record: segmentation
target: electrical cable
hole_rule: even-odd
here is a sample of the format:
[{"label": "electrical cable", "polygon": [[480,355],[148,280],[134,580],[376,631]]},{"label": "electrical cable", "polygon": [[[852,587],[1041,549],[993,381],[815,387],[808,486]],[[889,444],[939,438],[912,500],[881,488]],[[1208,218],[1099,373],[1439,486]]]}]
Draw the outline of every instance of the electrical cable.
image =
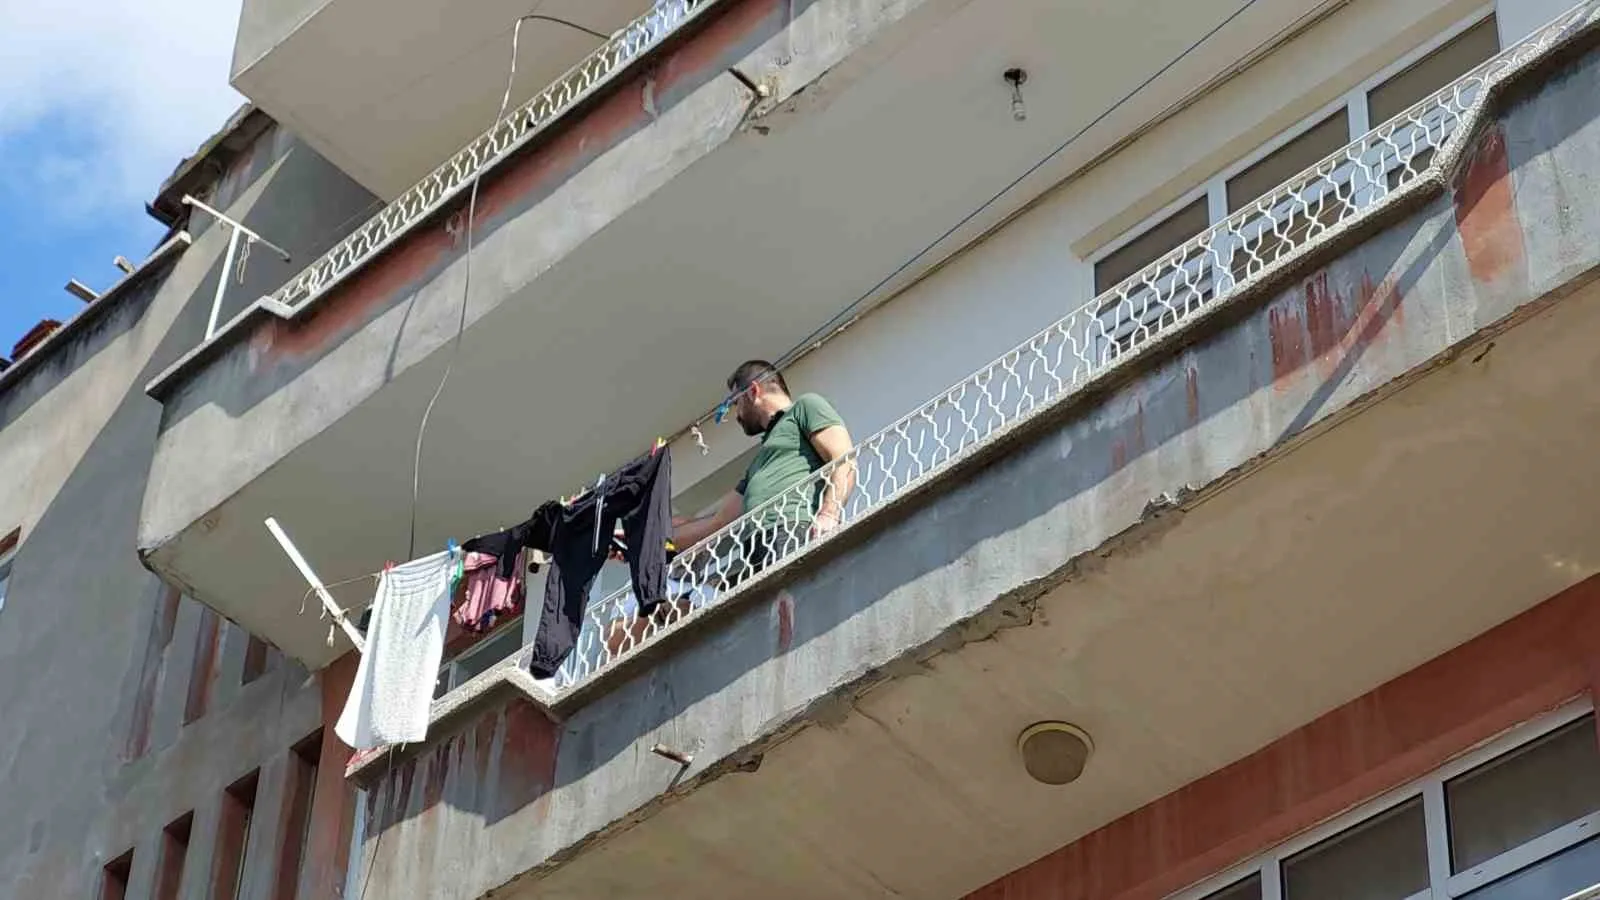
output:
[{"label": "electrical cable", "polygon": [[[1143,80],[1114,103],[1055,147],[983,202],[877,282],[869,289],[775,360],[774,367],[780,370],[805,354],[812,345],[842,327],[849,327],[846,321],[853,312],[885,286],[917,262],[1106,119],[1113,115],[1146,88],[1164,75],[1260,1],[1246,0],[1237,9],[1193,42],[1180,53]],[[669,442],[697,432],[700,426],[716,419],[720,405],[669,437]]]},{"label": "electrical cable", "polygon": [[[474,174],[470,191],[464,228],[463,286],[458,326],[443,374],[421,417],[415,442],[412,492],[410,508],[407,560],[416,557],[417,512],[420,490],[420,470],[422,449],[429,419],[452,373],[464,333],[469,306],[476,208],[484,166],[478,166]],[[490,131],[503,120],[508,109],[516,73],[520,31],[523,23],[532,20],[546,20],[569,26],[591,34],[599,34],[574,23],[552,17],[532,13],[519,17],[514,23],[510,58],[506,83],[499,108]],[[610,39],[600,34],[601,39]]]}]

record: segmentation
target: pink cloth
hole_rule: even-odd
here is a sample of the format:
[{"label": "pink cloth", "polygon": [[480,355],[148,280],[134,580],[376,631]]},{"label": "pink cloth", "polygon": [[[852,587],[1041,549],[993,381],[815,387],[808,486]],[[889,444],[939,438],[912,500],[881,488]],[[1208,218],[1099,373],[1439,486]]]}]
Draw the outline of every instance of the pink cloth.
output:
[{"label": "pink cloth", "polygon": [[489,553],[467,552],[464,563],[465,598],[452,614],[455,621],[468,631],[481,632],[491,629],[500,618],[521,613],[523,598],[523,587],[520,565],[513,567],[513,577],[506,579],[497,576],[498,559]]}]

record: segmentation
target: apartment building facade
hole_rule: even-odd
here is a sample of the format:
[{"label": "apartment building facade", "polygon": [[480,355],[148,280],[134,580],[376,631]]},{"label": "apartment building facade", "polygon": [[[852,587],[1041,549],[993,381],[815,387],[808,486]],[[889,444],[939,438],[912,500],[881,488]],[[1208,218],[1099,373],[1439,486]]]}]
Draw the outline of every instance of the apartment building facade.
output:
[{"label": "apartment building facade", "polygon": [[[826,897],[1125,898],[1575,897],[1600,884],[1600,747],[1593,707],[1600,662],[1594,333],[1600,164],[1600,5],[1526,0],[1276,0],[1090,4],[987,0],[686,0],[542,4],[512,31],[522,8],[417,4],[371,16],[353,1],[244,4],[233,81],[255,104],[165,185],[153,210],[173,218],[174,242],[0,376],[8,411],[0,445],[46,474],[16,491],[0,664],[61,669],[2,705],[22,807],[0,869],[28,897],[57,882],[116,897]],[[674,511],[699,513],[739,481],[754,444],[709,416],[734,365],[753,356],[781,360],[791,385],[829,397],[856,438],[841,529],[792,533],[754,579],[730,580],[765,521],[758,510],[676,557],[668,573],[684,602],[639,621],[622,565],[598,579],[576,649],[550,680],[528,672],[531,615],[448,647],[424,742],[353,755],[331,735],[358,655],[263,523],[280,522],[343,610],[362,611],[384,564],[503,527],[664,441],[672,452]],[[290,250],[290,262],[254,260],[206,329],[229,235],[182,202],[189,192]],[[57,548],[66,533],[102,535],[93,568],[63,566]],[[105,643],[91,663],[63,653],[74,609]],[[69,759],[98,774],[63,791],[49,772]]]}]

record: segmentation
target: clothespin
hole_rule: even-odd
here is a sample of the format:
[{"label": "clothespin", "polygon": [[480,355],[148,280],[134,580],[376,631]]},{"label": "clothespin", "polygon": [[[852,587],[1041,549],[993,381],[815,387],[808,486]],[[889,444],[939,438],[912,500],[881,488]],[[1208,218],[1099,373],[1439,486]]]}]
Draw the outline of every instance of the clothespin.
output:
[{"label": "clothespin", "polygon": [[458,546],[456,541],[452,538],[447,539],[447,551],[452,557],[456,555],[458,551]]},{"label": "clothespin", "polygon": [[664,439],[658,436],[650,449],[649,456],[654,457],[665,445]]},{"label": "clothespin", "polygon": [[709,449],[699,425],[695,424],[690,427],[691,434],[702,456],[709,455]]}]

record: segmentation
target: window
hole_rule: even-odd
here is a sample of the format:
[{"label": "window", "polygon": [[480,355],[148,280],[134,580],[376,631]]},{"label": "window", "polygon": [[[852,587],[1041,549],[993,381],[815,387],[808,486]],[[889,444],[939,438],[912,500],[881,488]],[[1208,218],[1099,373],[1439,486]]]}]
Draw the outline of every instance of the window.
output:
[{"label": "window", "polygon": [[1286,860],[1283,865],[1284,900],[1404,900],[1430,887],[1426,838],[1422,800],[1420,796],[1378,815]]},{"label": "window", "polygon": [[[1214,287],[1211,257],[1202,250],[1181,258],[1171,257],[1146,281],[1108,296],[1097,312],[1101,357],[1108,361],[1141,344],[1198,307],[1212,295]],[[1097,263],[1095,267],[1096,292],[1104,294],[1206,229],[1209,222],[1209,199],[1202,196]]]},{"label": "window", "polygon": [[[1496,17],[1490,15],[1371,90],[1367,95],[1368,120],[1374,125],[1386,123],[1496,54],[1500,49]],[[1388,187],[1394,189],[1405,172],[1399,163],[1404,159],[1412,171],[1426,166],[1433,156],[1432,142],[1422,142],[1422,126],[1397,130],[1387,175]]]},{"label": "window", "polygon": [[[1271,205],[1258,220],[1242,229],[1247,235],[1244,245],[1233,253],[1231,270],[1234,280],[1242,280],[1302,244],[1316,232],[1332,226],[1353,211],[1353,193],[1332,189],[1320,178],[1314,186]],[[1348,110],[1341,108],[1281,147],[1224,183],[1229,213],[1243,209],[1350,143]],[[1354,165],[1334,177],[1335,184],[1347,185],[1354,173]]]},{"label": "window", "polygon": [[1281,147],[1226,181],[1225,188],[1229,213],[1237,211],[1349,144],[1351,140],[1347,111],[1341,108]]},{"label": "window", "polygon": [[156,900],[178,900],[191,836],[193,815],[189,812],[163,829],[161,854],[155,896]]},{"label": "window", "polygon": [[[436,682],[434,694],[435,700],[518,651],[523,645],[524,617],[518,616],[512,619],[499,623],[488,635],[443,664]],[[542,602],[541,596],[534,602]]]},{"label": "window", "polygon": [[1418,780],[1177,896],[1182,900],[1420,900],[1427,897],[1481,900],[1559,900],[1600,884],[1600,746],[1591,702],[1586,700],[1532,722]]},{"label": "window", "polygon": [[1540,836],[1600,810],[1600,749],[1592,718],[1585,718],[1444,784],[1450,832],[1450,845],[1453,873],[1468,870]]},{"label": "window", "polygon": [[221,619],[210,607],[202,607],[199,626],[197,630],[194,654],[190,669],[188,687],[182,724],[188,725],[202,717],[208,708],[217,658],[217,651],[221,633]]},{"label": "window", "polygon": [[241,680],[243,684],[248,684],[257,679],[266,672],[268,666],[269,652],[269,645],[251,633],[248,637]]},{"label": "window", "polygon": [[1202,900],[1261,900],[1263,894],[1260,874],[1250,876],[1244,880],[1207,896]]},{"label": "window", "polygon": [[105,866],[102,872],[101,884],[98,900],[125,900],[131,875],[134,851],[130,849]]},{"label": "window", "polygon": [[8,551],[7,553],[0,553],[0,612],[3,612],[5,604],[7,586],[9,581],[11,570],[11,555]]},{"label": "window", "polygon": [[259,770],[244,777],[224,791],[218,825],[218,832],[210,896],[219,900],[237,900],[243,878],[259,777]]},{"label": "window", "polygon": [[272,900],[295,900],[303,864],[306,858],[310,835],[311,811],[319,769],[323,733],[319,729],[294,746],[289,753],[284,821]]},{"label": "window", "polygon": [[1105,293],[1159,258],[1205,230],[1210,224],[1207,198],[1203,197],[1186,206],[1166,219],[1152,226],[1137,237],[1095,264],[1095,291],[1097,295]]},{"label": "window", "polygon": [[[1498,49],[1497,26],[1493,16],[1464,25],[1431,49],[1420,48],[1388,71],[1380,73],[1281,137],[1281,147],[1247,158],[1199,187],[1200,196],[1161,220],[1136,229],[1129,238],[1093,263],[1094,292],[1098,298],[1151,266],[1157,267],[1141,283],[1104,299],[1097,312],[1101,358],[1108,360],[1141,344],[1206,304],[1213,297],[1255,274],[1395,188],[1425,165],[1443,135],[1444,122],[1421,122],[1396,131],[1390,139],[1360,159],[1336,160],[1295,193],[1273,194],[1282,185],[1348,146],[1356,135],[1399,114],[1492,56]],[[1231,214],[1247,210],[1270,194],[1278,198],[1271,208],[1253,210],[1213,246],[1175,259],[1172,252]]]},{"label": "window", "polygon": [[1374,125],[1385,123],[1499,52],[1498,25],[1492,14],[1373,89],[1367,95],[1368,119]]}]

